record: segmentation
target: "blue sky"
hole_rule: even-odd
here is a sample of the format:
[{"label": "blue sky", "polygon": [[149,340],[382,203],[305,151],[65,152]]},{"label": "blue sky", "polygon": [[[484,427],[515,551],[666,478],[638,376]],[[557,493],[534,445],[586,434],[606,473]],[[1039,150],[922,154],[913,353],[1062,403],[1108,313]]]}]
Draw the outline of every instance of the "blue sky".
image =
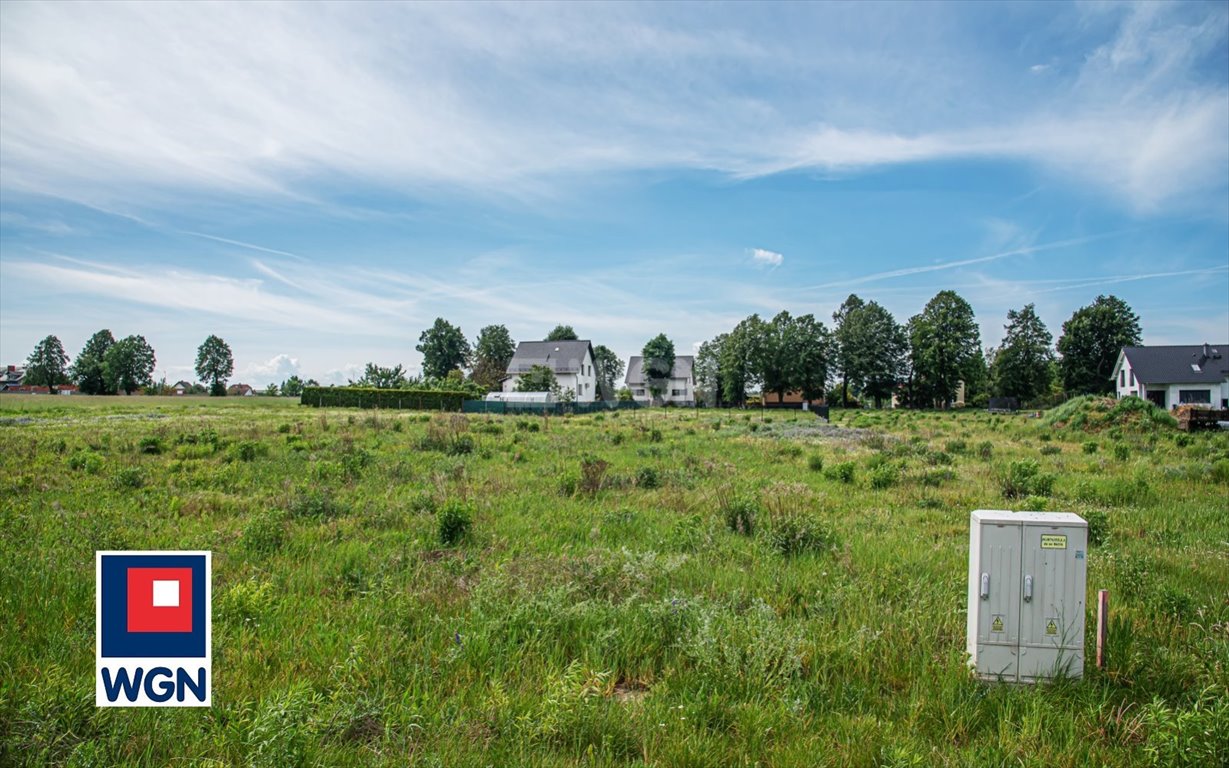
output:
[{"label": "blue sky", "polygon": [[57,334],[73,356],[98,328],[146,335],[158,353],[158,376],[189,379],[196,348],[208,333],[222,335],[236,354],[236,379],[261,386],[293,373],[341,383],[368,361],[418,368],[417,337],[439,315],[461,326],[471,339],[486,324],[504,323],[517,340],[538,339],[559,322],[627,357],[661,331],[684,353],[752,313],[811,312],[825,321],[849,292],[883,303],[903,322],[939,290],[955,289],[973,305],[987,346],[999,342],[1007,310],[1033,301],[1056,337],[1070,312],[1104,292],[1121,296],[1140,314],[1146,343],[1229,342],[1229,4],[1176,4],[503,4],[9,4],[0,10],[0,361],[20,362],[43,335]]}]

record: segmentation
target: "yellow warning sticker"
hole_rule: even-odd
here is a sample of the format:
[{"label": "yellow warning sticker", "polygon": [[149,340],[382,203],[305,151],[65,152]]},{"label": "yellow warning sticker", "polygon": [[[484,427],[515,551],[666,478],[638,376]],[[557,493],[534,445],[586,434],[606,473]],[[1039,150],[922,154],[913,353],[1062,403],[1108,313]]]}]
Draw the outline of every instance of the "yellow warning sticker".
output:
[{"label": "yellow warning sticker", "polygon": [[1057,635],[1057,625],[1055,619],[1049,619],[1047,623],[1045,631],[1046,635]]},{"label": "yellow warning sticker", "polygon": [[1000,634],[1003,630],[1003,621],[1001,616],[995,616],[992,623],[992,631]]},{"label": "yellow warning sticker", "polygon": [[1054,534],[1041,534],[1041,549],[1067,549],[1067,536]]}]

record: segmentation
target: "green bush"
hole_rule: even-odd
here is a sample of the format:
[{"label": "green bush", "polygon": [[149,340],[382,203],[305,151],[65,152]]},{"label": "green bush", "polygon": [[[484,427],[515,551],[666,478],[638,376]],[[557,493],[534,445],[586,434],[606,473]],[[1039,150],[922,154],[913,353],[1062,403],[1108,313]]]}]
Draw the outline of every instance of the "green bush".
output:
[{"label": "green bush", "polygon": [[1010,499],[1028,496],[1037,496],[1048,497],[1052,491],[1054,480],[1054,475],[1041,473],[1037,462],[1029,460],[1011,462],[1006,473],[1001,475],[999,479],[1001,490],[1004,497]]},{"label": "green bush", "polygon": [[98,474],[101,470],[103,466],[103,459],[101,455],[89,450],[85,450],[75,453],[69,457],[67,463],[70,469],[84,471],[89,474]]},{"label": "green bush", "polygon": [[262,443],[254,441],[242,441],[231,446],[230,451],[230,456],[234,459],[245,462],[250,462],[255,460],[259,456],[264,456],[267,452],[267,447]]},{"label": "green bush", "polygon": [[775,550],[788,557],[809,552],[820,552],[836,548],[837,540],[833,530],[812,514],[802,511],[794,510],[772,515],[769,521],[767,536],[769,542]]},{"label": "green bush", "polygon": [[1085,454],[1095,454],[1098,450],[1098,442],[1089,440],[1091,441],[1085,441],[1082,445],[1082,449]]},{"label": "green bush", "polygon": [[661,430],[656,428],[652,428],[649,433],[649,438],[650,442],[657,443],[662,442],[663,436]]},{"label": "green bush", "polygon": [[472,398],[472,394],[462,390],[439,390],[383,389],[360,387],[305,387],[300,402],[311,407],[344,407],[460,411],[464,400]]},{"label": "green bush", "polygon": [[145,486],[145,478],[140,469],[133,467],[127,467],[119,469],[113,478],[113,483],[116,488],[121,489],[137,489]]},{"label": "green bush", "polygon": [[1219,459],[1213,463],[1210,476],[1213,481],[1218,483],[1229,484],[1229,459]]},{"label": "green bush", "polygon": [[872,488],[879,489],[884,489],[890,487],[895,484],[898,478],[898,468],[892,464],[884,464],[875,468],[870,474],[870,483]]},{"label": "green bush", "polygon": [[660,485],[660,476],[657,469],[650,466],[639,468],[636,475],[636,485],[641,488],[650,489],[658,488]]},{"label": "green bush", "polygon": [[1048,456],[1051,455],[1055,455],[1061,453],[1061,447],[1053,444],[1045,445],[1040,448],[1040,454]]},{"label": "green bush", "polygon": [[728,529],[735,533],[749,536],[754,533],[757,518],[759,514],[759,505],[749,499],[734,499],[723,506],[722,515]]},{"label": "green bush", "polygon": [[807,467],[808,466],[809,471],[818,472],[822,471],[824,465],[822,456],[817,454],[813,454],[808,457]]},{"label": "green bush", "polygon": [[438,522],[438,539],[442,546],[454,546],[468,535],[472,527],[473,518],[471,510],[461,501],[454,499],[449,499],[440,509],[437,514]]},{"label": "green bush", "polygon": [[155,436],[148,436],[141,439],[138,447],[138,451],[143,454],[157,455],[163,453],[163,445],[161,439]]},{"label": "green bush", "polygon": [[834,465],[827,470],[826,475],[832,479],[838,480],[844,483],[854,483],[856,470],[854,462],[841,462]]},{"label": "green bush", "polygon": [[1120,443],[1116,443],[1113,447],[1113,454],[1117,460],[1124,461],[1128,459],[1130,455],[1130,449],[1126,444]]},{"label": "green bush", "polygon": [[1091,510],[1082,515],[1087,523],[1087,529],[1088,543],[1090,547],[1100,546],[1106,543],[1110,536],[1108,515],[1103,510]]},{"label": "green bush", "polygon": [[989,441],[984,441],[978,445],[977,453],[980,458],[984,460],[990,460],[993,455],[993,444]]}]

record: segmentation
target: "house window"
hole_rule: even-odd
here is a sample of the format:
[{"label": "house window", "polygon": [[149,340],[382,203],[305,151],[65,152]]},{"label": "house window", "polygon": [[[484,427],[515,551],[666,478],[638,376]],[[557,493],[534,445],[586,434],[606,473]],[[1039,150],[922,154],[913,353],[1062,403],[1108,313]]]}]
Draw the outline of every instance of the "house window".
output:
[{"label": "house window", "polygon": [[1208,390],[1179,390],[1179,404],[1211,404],[1211,392]]},{"label": "house window", "polygon": [[685,395],[685,390],[681,389],[671,389],[671,397],[679,397]]},{"label": "house window", "polygon": [[1133,370],[1132,369],[1129,373],[1130,377],[1130,382],[1131,386],[1135,386],[1136,385],[1136,381]]},{"label": "house window", "polygon": [[633,393],[637,396],[644,396],[645,394],[645,390],[643,389],[635,389]]},{"label": "house window", "polygon": [[1120,369],[1119,386],[1124,388],[1126,384],[1126,373],[1125,369],[1121,370]]}]

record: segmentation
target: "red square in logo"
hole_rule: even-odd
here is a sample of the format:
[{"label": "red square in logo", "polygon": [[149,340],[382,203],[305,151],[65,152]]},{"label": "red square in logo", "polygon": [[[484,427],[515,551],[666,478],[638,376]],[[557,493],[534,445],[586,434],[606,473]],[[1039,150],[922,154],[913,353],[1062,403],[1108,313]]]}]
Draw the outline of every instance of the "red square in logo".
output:
[{"label": "red square in logo", "polygon": [[129,568],[127,572],[127,632],[192,632],[192,568]]}]

